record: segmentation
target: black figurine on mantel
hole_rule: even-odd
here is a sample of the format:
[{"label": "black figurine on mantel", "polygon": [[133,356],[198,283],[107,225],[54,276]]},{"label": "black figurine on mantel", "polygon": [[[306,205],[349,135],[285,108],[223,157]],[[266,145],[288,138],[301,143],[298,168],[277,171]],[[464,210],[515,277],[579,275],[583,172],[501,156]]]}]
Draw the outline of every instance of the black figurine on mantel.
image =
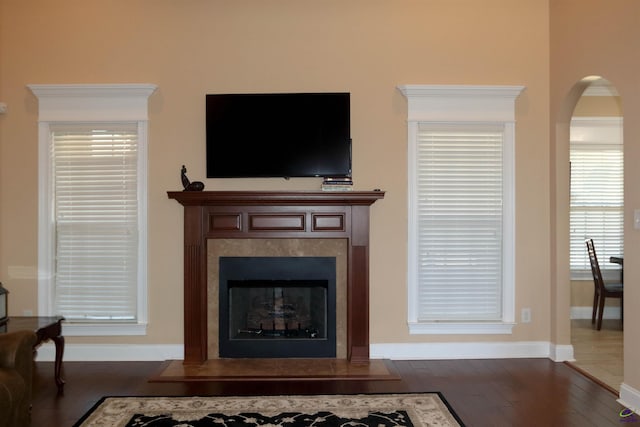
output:
[{"label": "black figurine on mantel", "polygon": [[190,182],[190,181],[186,175],[187,170],[185,166],[186,165],[182,165],[181,172],[181,179],[184,189],[183,191],[201,191],[205,188],[203,183],[198,181]]}]

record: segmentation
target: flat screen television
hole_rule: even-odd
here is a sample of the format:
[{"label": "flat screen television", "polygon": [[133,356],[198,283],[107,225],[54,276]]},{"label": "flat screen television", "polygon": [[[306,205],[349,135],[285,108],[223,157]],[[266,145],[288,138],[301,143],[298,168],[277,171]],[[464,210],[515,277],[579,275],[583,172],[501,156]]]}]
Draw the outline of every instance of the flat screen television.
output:
[{"label": "flat screen television", "polygon": [[350,99],[350,93],[270,93],[266,94],[206,94],[206,162],[207,178],[272,177],[340,177],[351,176]]}]

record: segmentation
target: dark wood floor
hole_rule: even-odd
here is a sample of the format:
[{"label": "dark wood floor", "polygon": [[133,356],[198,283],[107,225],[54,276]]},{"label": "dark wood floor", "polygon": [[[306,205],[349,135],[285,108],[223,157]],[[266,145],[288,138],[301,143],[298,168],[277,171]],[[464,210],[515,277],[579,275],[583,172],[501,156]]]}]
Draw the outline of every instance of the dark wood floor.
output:
[{"label": "dark wood floor", "polygon": [[70,427],[103,396],[150,395],[168,396],[189,395],[335,394],[347,393],[421,392],[440,391],[467,426],[621,426],[619,414],[623,407],[616,402],[617,396],[563,363],[555,363],[547,359],[509,359],[495,360],[394,361],[388,363],[403,379],[395,381],[294,381],[152,383],[147,381],[161,370],[163,362],[64,362],[65,396],[57,396],[53,376],[53,363],[37,362],[34,382],[33,413],[32,427]]}]

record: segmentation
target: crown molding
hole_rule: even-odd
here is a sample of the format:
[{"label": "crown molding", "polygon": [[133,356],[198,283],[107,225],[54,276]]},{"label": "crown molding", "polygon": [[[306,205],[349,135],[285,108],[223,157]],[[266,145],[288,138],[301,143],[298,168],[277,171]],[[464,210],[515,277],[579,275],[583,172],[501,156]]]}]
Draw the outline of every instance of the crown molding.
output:
[{"label": "crown molding", "polygon": [[157,86],[152,84],[31,84],[27,86],[39,100],[39,122],[66,121],[125,121],[148,120],[148,98],[156,90]]},{"label": "crown molding", "polygon": [[461,122],[515,122],[515,100],[524,89],[524,86],[457,85],[401,85],[397,87],[408,100],[408,121],[446,122],[450,121]]}]

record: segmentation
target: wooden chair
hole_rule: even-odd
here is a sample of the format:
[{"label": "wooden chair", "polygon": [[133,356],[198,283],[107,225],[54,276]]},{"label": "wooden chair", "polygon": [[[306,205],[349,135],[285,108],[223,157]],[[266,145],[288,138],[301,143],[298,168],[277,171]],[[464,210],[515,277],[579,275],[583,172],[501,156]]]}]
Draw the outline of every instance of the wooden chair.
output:
[{"label": "wooden chair", "polygon": [[597,315],[597,330],[601,330],[605,300],[607,298],[620,298],[621,318],[623,322],[623,285],[620,283],[605,283],[602,277],[593,241],[592,239],[587,239],[586,244],[591,266],[594,283],[594,296],[592,318],[592,324],[596,322]]}]

